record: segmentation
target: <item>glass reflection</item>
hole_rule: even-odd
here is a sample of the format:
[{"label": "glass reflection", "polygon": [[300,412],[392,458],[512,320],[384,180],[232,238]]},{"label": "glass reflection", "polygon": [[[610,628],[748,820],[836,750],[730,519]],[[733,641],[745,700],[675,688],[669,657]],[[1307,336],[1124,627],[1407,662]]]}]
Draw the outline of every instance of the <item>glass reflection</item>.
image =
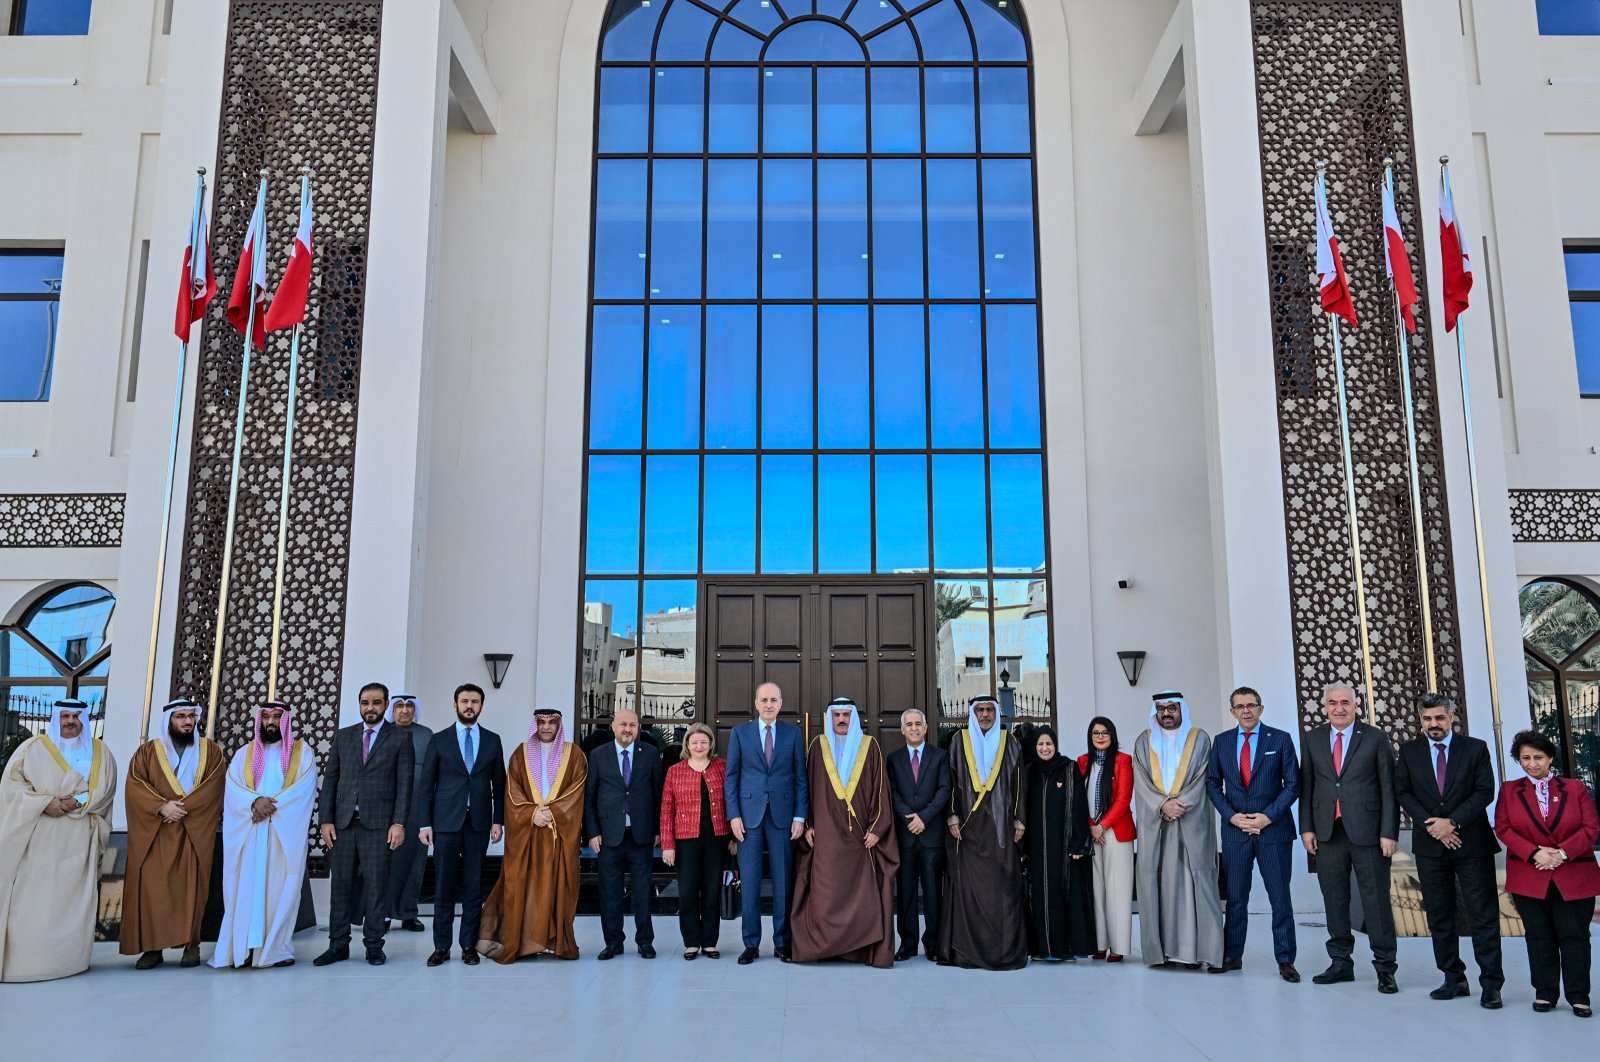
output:
[{"label": "glass reflection", "polygon": [[701,209],[704,199],[702,162],[698,160],[666,159],[653,162],[651,225],[650,295],[662,298],[693,298],[699,296],[701,283]]},{"label": "glass reflection", "polygon": [[983,444],[983,346],[979,307],[972,305],[938,305],[929,307],[929,333],[932,374],[930,389],[932,440],[935,448],[981,448]]},{"label": "glass reflection", "polygon": [[981,67],[979,82],[981,109],[982,150],[986,153],[1025,153],[1031,150],[1030,113],[1027,69],[1018,67]]},{"label": "glass reflection", "polygon": [[988,551],[987,507],[985,503],[984,459],[981,454],[935,455],[933,461],[934,564],[937,569],[981,571],[987,569]]},{"label": "glass reflection", "polygon": [[698,68],[671,67],[655,70],[655,113],[653,150],[659,153],[700,152],[703,148],[705,71]]},{"label": "glass reflection", "polygon": [[827,67],[816,70],[818,152],[863,152],[866,148],[865,70],[859,67]]},{"label": "glass reflection", "polygon": [[968,702],[972,697],[992,693],[990,662],[991,656],[987,579],[978,578],[967,580],[938,580],[935,585],[935,599],[938,714],[942,721],[959,725],[966,719]]},{"label": "glass reflection", "polygon": [[759,71],[754,68],[713,67],[710,72],[709,129],[709,150],[713,153],[751,152],[757,151],[758,127],[758,101],[760,82]]},{"label": "glass reflection", "polygon": [[926,447],[925,348],[923,337],[923,308],[919,305],[881,305],[874,308],[874,350],[873,367],[875,403],[874,438],[878,449],[922,448]]},{"label": "glass reflection", "polygon": [[876,67],[871,70],[872,147],[875,152],[899,153],[919,151],[921,144],[921,126],[919,73],[915,68]]},{"label": "glass reflection", "polygon": [[694,573],[698,568],[699,516],[699,459],[691,456],[653,456],[646,459],[645,532],[644,564],[646,572]]},{"label": "glass reflection", "polygon": [[1026,43],[1020,28],[1020,17],[1014,5],[1003,8],[997,6],[1002,0],[968,0],[963,6],[971,22],[980,59],[988,61],[1022,61],[1028,59]]},{"label": "glass reflection", "polygon": [[759,259],[758,243],[757,164],[755,160],[714,159],[708,163],[709,198],[707,206],[706,279],[708,298],[755,298]]},{"label": "glass reflection", "polygon": [[654,53],[655,59],[703,61],[707,53],[707,45],[717,20],[708,12],[685,0],[669,0],[669,5],[661,26]]},{"label": "glass reflection", "polygon": [[695,719],[696,647],[697,641],[697,583],[693,580],[646,580],[643,594],[643,620],[639,651],[639,706],[643,722],[682,725]]},{"label": "glass reflection", "polygon": [[990,305],[987,310],[989,420],[989,445],[996,448],[1037,448],[1041,445],[1039,359],[1036,306],[1030,305]]},{"label": "glass reflection", "polygon": [[643,307],[606,305],[594,307],[592,332],[589,413],[590,447],[596,449],[631,449],[641,446],[642,393],[639,384],[642,373],[641,361],[644,347]]},{"label": "glass reflection", "polygon": [[953,0],[942,0],[915,15],[912,21],[922,45],[924,61],[971,61],[973,57],[966,25]]},{"label": "glass reflection", "polygon": [[693,449],[699,446],[700,362],[700,311],[698,306],[655,306],[649,324],[648,376],[649,396],[647,431],[647,445],[654,449]]},{"label": "glass reflection", "polygon": [[767,298],[810,298],[812,291],[812,164],[810,160],[768,159],[763,162],[762,259],[763,296]]},{"label": "glass reflection", "polygon": [[806,573],[813,571],[813,553],[812,458],[808,456],[769,456],[761,459],[761,537],[760,568],[764,573]]},{"label": "glass reflection", "polygon": [[819,446],[826,449],[867,448],[870,439],[869,332],[867,307],[860,305],[832,305],[818,307],[818,376],[817,381]]},{"label": "glass reflection", "polygon": [[1031,163],[1028,159],[987,159],[982,162],[983,196],[983,220],[986,294],[996,298],[1032,298],[1035,292],[1033,193]]},{"label": "glass reflection", "polygon": [[904,21],[887,27],[868,40],[869,53],[874,62],[916,62],[919,55],[916,41]]},{"label": "glass reflection", "polygon": [[1044,516],[1040,456],[1031,454],[995,454],[990,457],[990,510],[993,523],[993,551],[992,566],[995,571],[1034,571],[1043,569],[1045,554]]},{"label": "glass reflection", "polygon": [[[993,616],[995,667],[997,684],[1009,684],[1017,718],[1049,718],[1049,671],[1050,663],[1047,582],[1042,577],[1029,579],[994,579]],[[1001,679],[1002,671],[1010,676],[1008,683]]]},{"label": "glass reflection", "polygon": [[920,455],[879,455],[875,461],[876,571],[881,572],[920,572],[928,569],[928,537],[927,458]]},{"label": "glass reflection", "polygon": [[923,211],[922,166],[917,160],[873,159],[872,164],[872,256],[874,293],[877,298],[917,298],[923,295],[923,264],[922,231]]},{"label": "glass reflection", "polygon": [[640,459],[635,456],[596,456],[589,458],[585,559],[586,571],[599,574],[638,573],[639,567],[641,482],[640,477]]},{"label": "glass reflection", "polygon": [[748,455],[708,455],[705,459],[703,534],[704,571],[731,574],[750,573],[756,571],[756,458]]},{"label": "glass reflection", "polygon": [[767,306],[762,311],[761,395],[762,419],[762,446],[770,448],[809,448],[812,438],[812,309],[807,306]]},{"label": "glass reflection", "polygon": [[818,458],[817,513],[818,535],[818,571],[827,573],[866,572],[872,570],[871,491],[869,459],[866,455],[823,455]]},{"label": "glass reflection", "polygon": [[614,7],[608,17],[601,57],[603,61],[649,60],[656,27],[666,4],[655,2],[648,6],[640,5],[627,9]]},{"label": "glass reflection", "polygon": [[976,298],[980,289],[976,163],[971,159],[928,159],[927,164],[928,293],[931,298]]},{"label": "glass reflection", "polygon": [[601,72],[599,117],[598,150],[602,152],[638,153],[648,150],[649,123],[649,70],[641,68],[607,68]]},{"label": "glass reflection", "polygon": [[636,651],[639,583],[633,580],[590,580],[585,581],[580,656],[582,714],[587,717],[608,716],[618,707],[634,707],[637,693],[638,659]]},{"label": "glass reflection", "polygon": [[750,448],[755,446],[756,402],[755,354],[756,350],[756,309],[750,305],[711,305],[706,308],[705,448],[709,449]]},{"label": "glass reflection", "polygon": [[642,160],[601,159],[597,166],[594,248],[594,289],[596,298],[640,298],[644,293],[646,187],[647,163]]},{"label": "glass reflection", "polygon": [[812,72],[809,68],[773,67],[762,70],[763,116],[763,149],[768,153],[810,152],[812,148]]},{"label": "glass reflection", "polygon": [[806,21],[792,24],[770,39],[763,59],[769,61],[862,61],[865,57],[861,47],[849,32],[830,23],[817,21]]},{"label": "glass reflection", "polygon": [[823,298],[866,298],[868,291],[869,244],[867,230],[866,161],[858,159],[824,159],[817,162],[817,215],[818,295]]},{"label": "glass reflection", "polygon": [[927,148],[929,152],[972,153],[975,148],[975,125],[973,113],[973,71],[969,68],[930,68],[924,71],[924,87],[926,106]]}]

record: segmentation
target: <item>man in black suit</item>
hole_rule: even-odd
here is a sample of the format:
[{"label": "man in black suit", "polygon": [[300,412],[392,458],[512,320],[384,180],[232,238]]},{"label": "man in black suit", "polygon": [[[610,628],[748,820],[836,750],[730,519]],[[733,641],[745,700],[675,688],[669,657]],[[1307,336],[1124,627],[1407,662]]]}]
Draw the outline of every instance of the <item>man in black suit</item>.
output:
[{"label": "man in black suit", "polygon": [[428,746],[416,795],[414,815],[421,844],[434,846],[436,881],[434,912],[434,947],[426,965],[437,966],[449,958],[458,890],[462,907],[460,939],[463,963],[477,965],[481,957],[476,949],[483,901],[482,872],[488,845],[501,839],[505,817],[506,767],[499,736],[477,724],[485,696],[480,686],[466,682],[454,691],[457,724],[437,731]]},{"label": "man in black suit", "polygon": [[921,940],[928,959],[937,960],[937,929],[939,922],[939,892],[944,860],[944,835],[940,828],[949,805],[950,781],[947,753],[927,741],[928,725],[924,711],[913,708],[902,711],[900,728],[907,745],[888,755],[887,764],[901,861],[896,876],[898,922],[901,945],[893,958],[901,962],[918,953],[918,900],[920,891],[925,928]]},{"label": "man in black suit", "polygon": [[1302,843],[1313,856],[1326,910],[1330,967],[1312,978],[1317,985],[1354,981],[1350,878],[1354,870],[1380,993],[1396,993],[1396,935],[1390,897],[1390,861],[1398,846],[1399,808],[1394,789],[1394,757],[1390,740],[1385,730],[1357,721],[1357,694],[1348,683],[1331,683],[1323,689],[1323,707],[1329,722],[1307,732],[1303,738],[1299,818]]},{"label": "man in black suit", "polygon": [[633,900],[636,944],[641,958],[655,958],[651,914],[653,849],[659,841],[659,816],[663,774],[660,755],[652,743],[638,741],[640,725],[636,711],[619,708],[612,721],[614,741],[591,751],[585,795],[585,832],[597,857],[602,926],[606,946],[597,957],[603,961],[617,957],[624,948],[623,904],[625,867]]},{"label": "man in black suit", "polygon": [[414,749],[411,740],[396,727],[384,725],[389,691],[383,683],[369,683],[359,691],[360,723],[338,730],[324,770],[318,810],[322,842],[329,854],[331,894],[328,949],[313,961],[319,967],[348,959],[352,920],[361,915],[367,963],[374,965],[384,964],[385,906],[391,852],[404,842],[407,816],[412,804]]},{"label": "man in black suit", "polygon": [[1488,745],[1484,741],[1452,732],[1456,717],[1454,705],[1442,695],[1430,691],[1419,700],[1419,716],[1423,735],[1401,744],[1394,780],[1398,802],[1412,819],[1414,855],[1437,964],[1446,981],[1429,995],[1440,1001],[1470,995],[1465,965],[1459,954],[1458,929],[1464,926],[1471,935],[1482,993],[1480,1004],[1487,1009],[1500,1009],[1503,982],[1495,856],[1500,849],[1485,811],[1496,795]]}]

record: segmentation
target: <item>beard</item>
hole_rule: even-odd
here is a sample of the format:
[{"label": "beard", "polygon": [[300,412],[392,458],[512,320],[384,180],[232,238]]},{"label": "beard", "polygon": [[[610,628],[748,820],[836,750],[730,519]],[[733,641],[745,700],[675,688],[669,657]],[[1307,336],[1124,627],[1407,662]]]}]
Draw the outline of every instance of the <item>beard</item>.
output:
[{"label": "beard", "polygon": [[276,743],[282,740],[282,732],[280,726],[276,725],[263,725],[260,730],[260,736],[263,742],[269,744]]},{"label": "beard", "polygon": [[458,719],[463,725],[470,726],[475,724],[477,715],[468,716],[462,713],[460,709],[456,709],[456,714]]},{"label": "beard", "polygon": [[175,728],[169,726],[169,736],[175,748],[184,749],[194,745],[196,738],[195,731],[191,729],[186,732],[182,732]]}]

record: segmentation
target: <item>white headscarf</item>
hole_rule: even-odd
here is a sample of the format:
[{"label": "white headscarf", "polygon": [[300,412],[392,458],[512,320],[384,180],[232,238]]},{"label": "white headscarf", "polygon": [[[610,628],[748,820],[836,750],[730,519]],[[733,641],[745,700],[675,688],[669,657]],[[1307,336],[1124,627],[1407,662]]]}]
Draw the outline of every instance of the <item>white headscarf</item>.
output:
[{"label": "white headscarf", "polygon": [[[847,698],[840,697],[829,703],[828,711],[827,739],[834,754],[836,771],[841,782],[849,782],[862,744],[863,733],[860,725],[857,706]],[[832,711],[849,708],[850,716],[847,732],[842,738],[833,732]],[[842,742],[842,752],[838,751]]]},{"label": "white headscarf", "polygon": [[409,693],[396,693],[390,699],[389,705],[385,713],[385,721],[395,725],[394,710],[396,705],[402,702],[409,702],[413,709],[413,723],[420,722],[421,718],[420,704],[416,695]]},{"label": "white headscarf", "polygon": [[[1180,759],[1192,725],[1183,693],[1168,690],[1153,695],[1150,717],[1151,747],[1158,757],[1162,778],[1163,789],[1170,793],[1176,778]],[[1177,729],[1169,731],[1162,728],[1156,718],[1156,705],[1163,702],[1176,702],[1181,708],[1181,722]]]},{"label": "white headscarf", "polygon": [[[73,699],[62,699],[54,702],[53,711],[45,732],[66,761],[70,769],[76,772],[87,782],[92,768],[94,745],[89,731],[88,706],[84,701]],[[63,713],[73,713],[80,717],[82,728],[76,737],[69,739],[62,737],[60,723]]]},{"label": "white headscarf", "polygon": [[[1001,731],[998,699],[991,696],[973,697],[969,702],[969,713],[967,729],[968,741],[972,749],[980,780],[988,777],[992,769],[994,758],[999,748]],[[983,732],[976,716],[976,705],[982,703],[991,703],[995,705],[996,717],[994,722],[987,733]]]},{"label": "white headscarf", "polygon": [[180,752],[171,738],[170,727],[172,715],[181,710],[198,711],[198,705],[192,699],[181,698],[171,701],[163,708],[158,739],[164,747],[168,761],[181,788],[186,792],[192,789],[197,775],[201,736],[198,729],[198,720],[193,742],[190,746]]}]

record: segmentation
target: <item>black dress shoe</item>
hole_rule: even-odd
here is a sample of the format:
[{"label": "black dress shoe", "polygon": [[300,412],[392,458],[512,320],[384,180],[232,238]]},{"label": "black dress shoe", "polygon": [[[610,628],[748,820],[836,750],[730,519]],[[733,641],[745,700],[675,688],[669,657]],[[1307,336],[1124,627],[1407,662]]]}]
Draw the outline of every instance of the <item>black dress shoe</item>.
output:
[{"label": "black dress shoe", "polygon": [[1313,976],[1312,981],[1317,984],[1330,984],[1355,981],[1355,975],[1351,967],[1334,964],[1321,973]]},{"label": "black dress shoe", "polygon": [[1380,973],[1377,975],[1378,987],[1378,991],[1383,994],[1396,994],[1399,990],[1394,974],[1390,973]]},{"label": "black dress shoe", "polygon": [[296,963],[296,959],[292,957],[271,964],[270,968],[285,968],[294,966]]},{"label": "black dress shoe", "polygon": [[902,947],[894,954],[894,961],[898,962],[905,961],[916,956],[917,952],[914,947]]},{"label": "black dress shoe", "polygon": [[793,961],[790,949],[786,948],[774,948],[774,955],[783,963],[792,963]]},{"label": "black dress shoe", "polygon": [[746,947],[741,953],[737,960],[739,965],[750,965],[758,958],[759,952],[757,948],[751,947]]},{"label": "black dress shoe", "polygon": [[386,961],[386,957],[383,948],[379,947],[368,947],[365,954],[366,961],[369,965],[378,966],[384,965]]},{"label": "black dress shoe", "polygon": [[598,961],[607,961],[613,959],[622,954],[623,946],[619,944],[608,945],[597,955]]},{"label": "black dress shoe", "polygon": [[638,946],[638,954],[643,959],[652,959],[656,958],[656,951],[652,944],[642,944]]},{"label": "black dress shoe", "polygon": [[135,970],[147,970],[163,964],[164,960],[161,950],[145,951],[135,963]]},{"label": "black dress shoe", "polygon": [[1553,1010],[1554,1003],[1539,1000],[1535,1000],[1531,1008],[1537,1013],[1547,1013]]},{"label": "black dress shoe", "polygon": [[349,956],[349,951],[347,947],[330,947],[313,960],[313,964],[318,967],[330,965],[334,963],[347,960]]},{"label": "black dress shoe", "polygon": [[425,928],[424,923],[418,918],[410,918],[401,921],[401,929],[411,932],[423,932]]},{"label": "black dress shoe", "polygon": [[1439,987],[1429,993],[1430,997],[1435,1000],[1448,1000],[1460,997],[1470,996],[1470,990],[1466,982],[1462,981],[1447,980]]},{"label": "black dress shoe", "polygon": [[1286,982],[1291,983],[1300,983],[1301,977],[1294,965],[1290,963],[1278,963],[1278,969],[1280,978]]},{"label": "black dress shoe", "polygon": [[468,965],[478,965],[480,961],[480,953],[472,948],[464,948],[461,957],[463,962]]},{"label": "black dress shoe", "polygon": [[1208,966],[1208,973],[1219,974],[1229,972],[1242,970],[1242,959],[1224,959],[1223,963],[1219,966]]},{"label": "black dress shoe", "polygon": [[1485,988],[1482,993],[1480,1000],[1480,1006],[1485,1009],[1496,1010],[1501,1009],[1503,1005],[1501,994],[1498,989],[1489,988]]},{"label": "black dress shoe", "polygon": [[191,968],[199,966],[201,962],[200,950],[198,944],[192,944],[185,947],[183,950],[179,965],[183,968]]},{"label": "black dress shoe", "polygon": [[443,964],[450,958],[450,948],[435,949],[429,956],[426,961],[426,965],[430,967],[436,967]]}]

